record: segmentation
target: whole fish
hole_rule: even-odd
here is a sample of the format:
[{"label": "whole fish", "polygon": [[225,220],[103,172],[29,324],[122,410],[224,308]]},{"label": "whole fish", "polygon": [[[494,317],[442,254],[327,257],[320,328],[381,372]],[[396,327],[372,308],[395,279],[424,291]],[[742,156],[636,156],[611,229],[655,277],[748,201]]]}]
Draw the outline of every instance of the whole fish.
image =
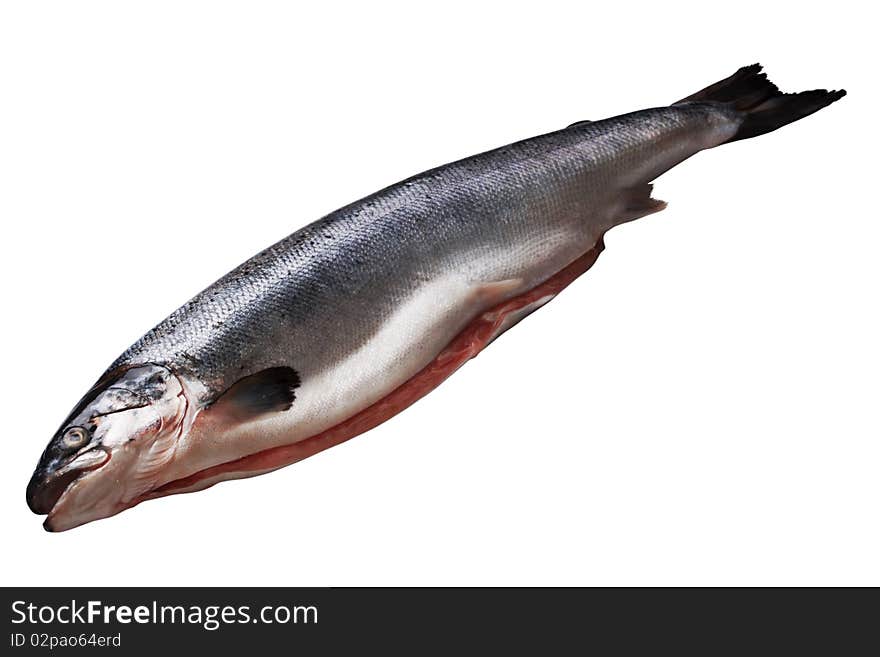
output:
[{"label": "whole fish", "polygon": [[82,399],[47,446],[27,488],[27,503],[36,514],[48,514],[44,527],[56,532],[116,514],[147,499],[203,489],[224,480],[249,477],[289,465],[374,427],[422,397],[504,331],[547,302],[592,265],[603,248],[602,235],[612,227],[663,209],[666,204],[651,197],[653,179],[701,150],[766,133],[819,110],[845,95],[843,90],[782,94],[754,64],[676,103],[593,122],[587,121],[427,171],[347,206],[311,224],[256,255],[186,303],[124,352]]}]

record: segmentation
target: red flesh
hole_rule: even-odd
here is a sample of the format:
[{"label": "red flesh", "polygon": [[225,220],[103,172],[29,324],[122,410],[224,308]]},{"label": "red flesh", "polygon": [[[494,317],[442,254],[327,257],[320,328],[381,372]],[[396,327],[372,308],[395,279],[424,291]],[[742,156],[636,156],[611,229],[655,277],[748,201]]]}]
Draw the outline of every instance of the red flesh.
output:
[{"label": "red flesh", "polygon": [[240,473],[264,471],[292,464],[372,429],[405,409],[435,388],[467,361],[475,356],[495,337],[506,316],[545,297],[556,295],[593,265],[604,246],[601,237],[591,250],[533,289],[501,303],[472,320],[430,364],[382,399],[344,421],[316,435],[289,445],[272,448],[203,470],[187,477],[166,484],[150,493],[149,497],[167,495],[194,486],[204,479],[231,472]]}]

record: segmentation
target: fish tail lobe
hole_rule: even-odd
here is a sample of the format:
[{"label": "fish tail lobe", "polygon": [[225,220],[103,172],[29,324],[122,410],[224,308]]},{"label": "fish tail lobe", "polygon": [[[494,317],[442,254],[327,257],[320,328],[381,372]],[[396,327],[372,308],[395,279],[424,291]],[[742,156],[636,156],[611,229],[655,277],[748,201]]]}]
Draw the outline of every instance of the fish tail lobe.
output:
[{"label": "fish tail lobe", "polygon": [[739,69],[736,73],[697,92],[675,103],[679,104],[693,102],[714,102],[726,105],[738,113],[742,120],[737,131],[727,142],[730,142],[762,135],[805,117],[831,104],[846,95],[846,90],[830,90],[821,89],[795,93],[782,93],[774,83],[769,80],[758,63]]}]

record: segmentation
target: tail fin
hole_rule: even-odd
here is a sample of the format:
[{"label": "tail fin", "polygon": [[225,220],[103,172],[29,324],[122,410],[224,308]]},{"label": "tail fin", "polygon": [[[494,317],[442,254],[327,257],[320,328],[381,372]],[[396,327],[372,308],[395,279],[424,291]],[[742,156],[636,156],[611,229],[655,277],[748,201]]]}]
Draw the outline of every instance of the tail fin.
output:
[{"label": "tail fin", "polygon": [[675,104],[698,101],[707,101],[727,104],[745,115],[738,132],[729,141],[734,141],[753,137],[767,133],[812,114],[846,95],[844,90],[835,91],[817,90],[791,94],[783,93],[769,80],[758,63],[740,69],[733,75],[679,101]]}]

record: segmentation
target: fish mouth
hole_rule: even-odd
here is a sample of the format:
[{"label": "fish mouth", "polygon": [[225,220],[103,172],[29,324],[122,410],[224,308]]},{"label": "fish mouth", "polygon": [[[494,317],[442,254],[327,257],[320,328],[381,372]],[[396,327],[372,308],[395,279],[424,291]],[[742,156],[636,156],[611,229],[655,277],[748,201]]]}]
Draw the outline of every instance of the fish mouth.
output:
[{"label": "fish mouth", "polygon": [[83,474],[96,469],[106,464],[110,459],[110,453],[106,449],[98,447],[79,456],[68,464],[54,471],[47,472],[39,471],[35,472],[27,486],[26,497],[29,508],[37,515],[49,515],[66,493]]}]

